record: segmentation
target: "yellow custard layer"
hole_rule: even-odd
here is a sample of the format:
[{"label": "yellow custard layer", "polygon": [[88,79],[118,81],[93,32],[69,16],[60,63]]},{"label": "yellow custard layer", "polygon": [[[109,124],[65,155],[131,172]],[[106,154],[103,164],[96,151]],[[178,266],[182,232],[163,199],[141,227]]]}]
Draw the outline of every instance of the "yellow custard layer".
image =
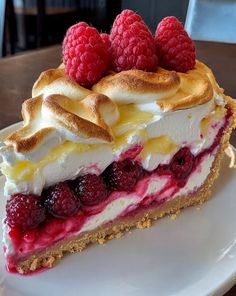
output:
[{"label": "yellow custard layer", "polygon": [[179,145],[175,144],[171,138],[167,136],[160,136],[160,137],[149,139],[148,140],[145,144],[140,154],[141,158],[145,158],[148,154],[153,153],[162,154],[169,154],[173,152],[178,146]]}]

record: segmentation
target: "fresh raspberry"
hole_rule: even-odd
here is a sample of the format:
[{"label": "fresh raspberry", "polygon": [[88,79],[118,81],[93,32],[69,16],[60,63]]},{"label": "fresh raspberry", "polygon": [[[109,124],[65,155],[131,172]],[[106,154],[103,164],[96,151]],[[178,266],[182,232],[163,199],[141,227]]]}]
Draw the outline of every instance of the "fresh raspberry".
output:
[{"label": "fresh raspberry", "polygon": [[89,87],[99,80],[102,76],[108,69],[109,63],[109,55],[108,50],[103,41],[97,30],[93,27],[88,26],[88,24],[84,22],[81,22],[76,24],[69,28],[64,39],[62,49],[63,47],[63,61],[65,66],[66,74],[80,84],[86,87]]},{"label": "fresh raspberry", "polygon": [[19,194],[14,194],[7,200],[6,209],[6,214],[7,224],[12,227],[17,227],[20,229],[25,230],[37,227],[39,224],[45,220],[45,210],[40,203],[40,197],[32,194],[23,194],[17,193]]},{"label": "fresh raspberry", "polygon": [[155,43],[156,43],[159,60],[159,64],[164,68],[181,72],[185,72],[189,70],[194,68],[196,56],[195,52],[195,48],[194,44],[192,40],[188,35],[183,26],[175,16],[171,16],[169,17],[165,17],[158,25],[155,34]]},{"label": "fresh raspberry", "polygon": [[81,176],[76,179],[75,184],[75,189],[74,189],[77,196],[80,200],[83,206],[91,206],[95,205],[104,200],[107,196],[107,192],[106,185],[101,176],[98,176],[94,174],[86,174],[88,175]]},{"label": "fresh raspberry", "polygon": [[110,34],[111,46],[111,52],[114,70],[118,71],[133,69],[138,69],[148,71],[154,71],[157,69],[158,59],[156,53],[155,43],[152,34],[140,16],[131,10],[123,10],[116,18],[113,24],[112,29]]},{"label": "fresh raspberry", "polygon": [[76,214],[80,206],[80,202],[77,198],[74,193],[66,182],[61,182],[49,188],[44,194],[45,198],[44,201],[44,205],[48,212],[52,214],[53,216],[61,218],[65,218],[73,215]]},{"label": "fresh raspberry", "polygon": [[111,190],[125,191],[129,191],[132,190],[135,185],[142,175],[142,169],[138,163],[134,161],[127,159],[126,160],[117,162],[114,162],[106,169],[104,173],[104,177]]},{"label": "fresh raspberry", "polygon": [[112,67],[111,49],[111,43],[109,34],[105,33],[101,33],[100,35],[103,41],[104,45],[105,46],[107,50],[109,55],[108,64],[109,64],[108,68],[111,69]]},{"label": "fresh raspberry", "polygon": [[110,50],[111,44],[110,38],[109,34],[105,33],[101,33],[100,35],[104,43],[104,44],[108,51]]},{"label": "fresh raspberry", "polygon": [[190,174],[193,168],[194,164],[194,157],[188,147],[183,147],[185,148],[181,148],[173,157],[173,158],[170,163],[170,169],[174,175],[176,179],[186,179]]}]

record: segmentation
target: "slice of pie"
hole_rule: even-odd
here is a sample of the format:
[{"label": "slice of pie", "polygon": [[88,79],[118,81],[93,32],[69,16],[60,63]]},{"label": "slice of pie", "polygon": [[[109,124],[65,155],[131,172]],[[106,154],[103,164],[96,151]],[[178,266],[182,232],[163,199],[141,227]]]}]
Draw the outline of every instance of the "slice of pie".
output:
[{"label": "slice of pie", "polygon": [[118,238],[132,227],[143,228],[149,227],[153,221],[167,214],[176,213],[182,208],[201,203],[209,198],[211,187],[219,172],[220,161],[228,144],[231,131],[235,124],[235,103],[230,97],[226,96],[216,82],[211,70],[198,60],[193,69],[183,73],[164,69],[159,67],[156,71],[150,72],[134,69],[106,74],[88,90],[67,76],[64,66],[43,72],[33,87],[32,98],[25,101],[22,108],[23,127],[10,135],[4,142],[1,152],[2,159],[1,170],[6,178],[4,191],[7,198],[6,217],[3,222],[4,235],[3,239],[5,256],[8,270],[26,274],[38,269],[52,267],[67,252],[80,252],[90,243],[102,243],[113,238]]}]

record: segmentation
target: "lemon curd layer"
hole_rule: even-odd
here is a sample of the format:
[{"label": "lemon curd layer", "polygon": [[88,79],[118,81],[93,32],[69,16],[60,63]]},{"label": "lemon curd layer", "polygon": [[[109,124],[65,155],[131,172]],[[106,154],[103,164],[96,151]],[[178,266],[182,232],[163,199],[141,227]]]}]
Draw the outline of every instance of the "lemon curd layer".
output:
[{"label": "lemon curd layer", "polygon": [[145,158],[148,154],[153,153],[157,154],[161,154],[163,155],[172,153],[178,146],[178,145],[174,143],[174,141],[168,136],[163,136],[165,135],[161,136],[156,138],[148,139],[143,148],[143,149],[140,154],[141,158]]}]

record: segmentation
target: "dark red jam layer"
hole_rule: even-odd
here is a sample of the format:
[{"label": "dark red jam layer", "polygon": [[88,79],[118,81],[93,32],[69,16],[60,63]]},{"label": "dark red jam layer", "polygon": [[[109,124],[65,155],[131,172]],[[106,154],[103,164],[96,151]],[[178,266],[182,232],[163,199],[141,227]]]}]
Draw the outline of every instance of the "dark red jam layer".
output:
[{"label": "dark red jam layer", "polygon": [[[228,109],[225,118],[224,126],[219,130],[211,146],[205,149],[196,156],[192,155],[188,147],[181,148],[172,158],[168,165],[159,165],[152,173],[142,170],[141,174],[137,169],[135,175],[137,179],[130,190],[117,190],[111,187],[107,187],[107,194],[106,198],[92,205],[81,205],[76,214],[65,219],[54,217],[50,214],[46,214],[46,220],[37,227],[33,229],[23,230],[18,227],[10,227],[9,236],[11,239],[15,252],[12,254],[7,254],[7,266],[8,270],[14,272],[18,262],[23,260],[31,254],[52,245],[52,244],[78,233],[85,223],[94,215],[103,211],[108,204],[117,199],[125,195],[131,197],[134,192],[142,197],[150,181],[154,178],[165,178],[166,182],[159,192],[147,196],[134,206],[128,207],[119,217],[131,216],[135,215],[146,208],[156,207],[171,199],[185,185],[188,180],[190,175],[199,167],[206,156],[216,153],[221,139],[232,115],[232,111]],[[126,154],[134,157],[138,155],[133,152],[140,152],[140,147],[135,147]],[[107,180],[108,176],[104,175],[107,172],[103,172],[103,179]],[[120,166],[117,170],[121,167],[124,171],[126,166]],[[124,182],[124,179],[121,175],[120,179]],[[125,156],[121,161],[125,161]],[[69,185],[73,187],[74,183]]]}]

